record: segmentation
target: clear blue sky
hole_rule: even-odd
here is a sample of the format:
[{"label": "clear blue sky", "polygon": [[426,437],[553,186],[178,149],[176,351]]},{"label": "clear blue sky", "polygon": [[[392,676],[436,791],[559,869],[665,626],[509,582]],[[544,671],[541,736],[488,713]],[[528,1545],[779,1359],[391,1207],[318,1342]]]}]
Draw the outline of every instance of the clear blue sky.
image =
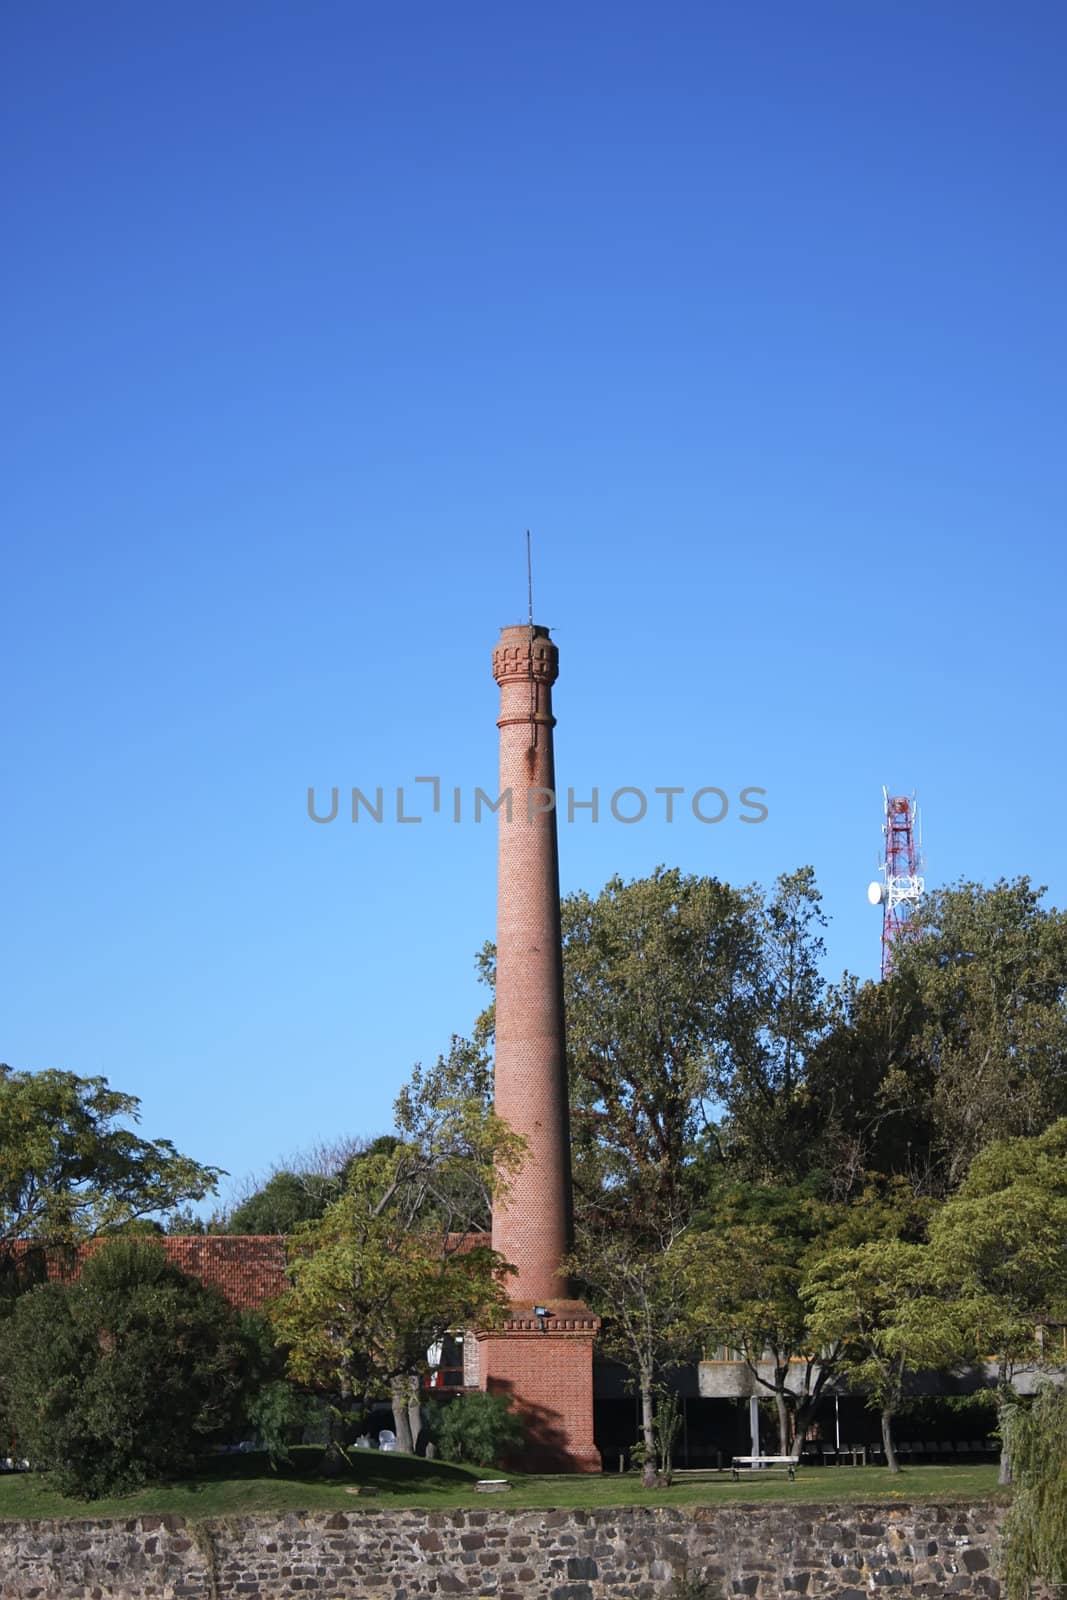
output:
[{"label": "clear blue sky", "polygon": [[565,890],[669,863],[747,883],[813,862],[831,915],[828,969],[876,972],[880,921],[864,897],[880,848],[881,786],[920,793],[931,881],[1030,873],[1064,904],[1065,220],[1067,10],[1059,3],[900,0],[515,6],[306,0],[8,5],[0,39],[4,214],[3,461],[5,722],[2,1059],[100,1074],[143,1099],[143,1129],[241,1177],[325,1136],[381,1130],[412,1061],[433,1057],[482,1005],[471,955],[494,928],[494,825],[309,823],[306,787],[394,787],[426,773],[464,791],[495,784],[496,694],[488,664],[498,627],[525,615],[524,527],[534,529],[537,609],[562,649],[557,756],[561,786],[764,786],[771,815],[764,825],[577,822],[560,830]]}]

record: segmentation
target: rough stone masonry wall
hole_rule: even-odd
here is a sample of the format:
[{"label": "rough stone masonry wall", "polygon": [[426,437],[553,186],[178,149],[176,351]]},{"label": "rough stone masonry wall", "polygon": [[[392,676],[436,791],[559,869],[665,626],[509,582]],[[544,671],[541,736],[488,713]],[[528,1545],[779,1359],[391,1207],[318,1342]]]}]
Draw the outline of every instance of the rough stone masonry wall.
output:
[{"label": "rough stone masonry wall", "polygon": [[288,1600],[415,1600],[424,1596],[492,1597],[500,1600],[656,1600],[680,1570],[706,1574],[726,1600],[904,1600],[904,1596],[997,1600],[996,1554],[1002,1510],[991,1504],[960,1506],[806,1506],[782,1505],[565,1511],[460,1510],[454,1512],[363,1510],[187,1523],[178,1517],[145,1517],[124,1522],[33,1522],[0,1524],[0,1592],[5,1600]]}]

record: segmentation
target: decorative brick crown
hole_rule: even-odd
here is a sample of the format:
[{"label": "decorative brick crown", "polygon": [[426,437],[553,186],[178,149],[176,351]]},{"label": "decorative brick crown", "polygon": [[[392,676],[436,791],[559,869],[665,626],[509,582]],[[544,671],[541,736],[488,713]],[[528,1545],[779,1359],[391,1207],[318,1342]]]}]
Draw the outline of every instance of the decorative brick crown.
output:
[{"label": "decorative brick crown", "polygon": [[558,678],[558,649],[549,637],[547,628],[536,625],[517,625],[504,628],[493,653],[493,675],[498,684],[517,681],[529,681],[532,675],[535,682],[550,685]]}]

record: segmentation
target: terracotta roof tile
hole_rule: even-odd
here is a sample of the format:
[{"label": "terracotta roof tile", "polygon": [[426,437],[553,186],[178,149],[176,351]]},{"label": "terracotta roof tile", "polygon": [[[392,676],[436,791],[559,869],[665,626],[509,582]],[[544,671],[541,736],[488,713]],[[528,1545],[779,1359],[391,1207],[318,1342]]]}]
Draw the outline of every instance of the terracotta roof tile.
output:
[{"label": "terracotta roof tile", "polygon": [[[219,1288],[235,1307],[242,1311],[259,1309],[286,1288],[285,1240],[280,1236],[196,1235],[183,1236],[137,1235],[162,1246],[169,1260],[183,1271],[204,1283]],[[106,1241],[98,1238],[69,1250],[61,1248],[48,1249],[46,1260],[48,1278],[52,1281],[74,1281],[79,1276],[82,1263]],[[30,1241],[17,1241],[11,1250],[15,1260],[27,1256],[33,1247]]]},{"label": "terracotta roof tile", "polygon": [[[287,1287],[285,1238],[279,1235],[208,1235],[140,1235],[162,1246],[169,1260],[189,1275],[220,1289],[235,1307],[242,1311],[259,1310]],[[47,1273],[51,1281],[73,1281],[79,1276],[82,1262],[105,1241],[99,1238],[70,1250],[52,1249],[47,1254]],[[470,1234],[459,1245],[459,1254],[490,1243],[489,1234]],[[16,1241],[11,1252],[16,1260],[34,1248],[29,1241]]]}]

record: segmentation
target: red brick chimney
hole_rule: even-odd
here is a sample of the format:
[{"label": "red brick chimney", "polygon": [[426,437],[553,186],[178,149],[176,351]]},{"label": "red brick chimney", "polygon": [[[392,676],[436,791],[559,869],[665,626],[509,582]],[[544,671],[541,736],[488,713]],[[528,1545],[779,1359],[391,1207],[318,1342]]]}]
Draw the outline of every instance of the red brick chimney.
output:
[{"label": "red brick chimney", "polygon": [[505,627],[493,656],[493,674],[501,689],[500,732],[500,795],[511,794],[511,820],[504,805],[499,814],[496,1002],[495,1102],[497,1113],[528,1141],[529,1154],[507,1203],[498,1205],[493,1217],[493,1246],[519,1269],[509,1288],[512,1299],[532,1305],[568,1297],[568,1285],[558,1271],[561,1257],[571,1248],[570,1158],[562,985],[560,912],[551,689],[558,675],[558,651],[543,627]]},{"label": "red brick chimney", "polygon": [[525,1415],[530,1443],[522,1465],[569,1470],[599,1471],[600,1460],[593,1441],[592,1390],[592,1341],[599,1322],[574,1298],[559,1263],[573,1243],[553,739],[551,688],[558,675],[558,652],[544,627],[520,625],[504,628],[493,656],[493,674],[501,690],[497,948],[495,1101],[497,1113],[528,1142],[528,1154],[507,1198],[494,1208],[492,1243],[519,1272],[509,1283],[511,1314],[502,1334],[482,1336],[480,1383],[491,1391],[509,1392]]}]

